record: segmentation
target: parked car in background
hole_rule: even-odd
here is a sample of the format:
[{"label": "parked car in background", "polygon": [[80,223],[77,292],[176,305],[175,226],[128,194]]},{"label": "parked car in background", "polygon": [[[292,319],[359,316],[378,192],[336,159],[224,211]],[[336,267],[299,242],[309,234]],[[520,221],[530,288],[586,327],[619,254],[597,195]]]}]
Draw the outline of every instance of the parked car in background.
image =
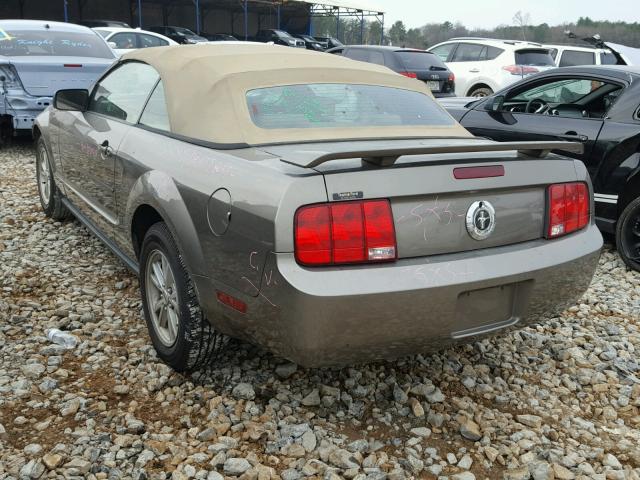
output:
[{"label": "parked car in background", "polygon": [[169,38],[154,32],[137,29],[110,27],[99,27],[93,29],[104,38],[117,55],[121,55],[135,49],[161,46],[176,45],[177,43]]},{"label": "parked car in background", "polygon": [[127,54],[89,90],[58,91],[53,108],[40,115],[35,130],[37,145],[36,176],[41,205],[47,216],[60,220],[73,213],[139,275],[143,308],[151,339],[160,358],[179,371],[206,365],[225,343],[224,333],[254,342],[302,365],[336,365],[395,357],[442,348],[449,344],[544,320],[574,303],[588,287],[597,265],[602,238],[591,217],[592,197],[588,173],[580,161],[544,153],[554,148],[581,149],[581,145],[561,142],[500,143],[473,137],[435,101],[424,83],[398,75],[385,67],[305,50],[254,44],[230,45],[224,42],[188,48],[141,49]]},{"label": "parked car in background", "polygon": [[195,33],[187,28],[175,26],[153,26],[148,29],[153,32],[158,33],[173,40],[174,41],[179,44],[192,44],[206,42],[208,41],[208,39]]},{"label": "parked car in background", "polygon": [[132,28],[129,24],[125,22],[116,20],[95,20],[97,19],[92,20],[81,20],[77,22],[78,24],[92,28],[99,27],[105,27],[126,28]]},{"label": "parked car in background", "polygon": [[352,45],[330,49],[327,53],[339,54],[350,59],[383,65],[405,76],[424,82],[436,97],[455,96],[455,76],[440,59],[437,55],[424,50],[384,46]]},{"label": "parked car in background", "polygon": [[496,40],[471,37],[467,38],[455,38],[427,49],[440,57],[455,75],[456,79],[456,95],[463,97],[482,97],[487,96],[529,75],[555,67],[555,62],[549,54],[549,50],[538,43],[504,40]]},{"label": "parked car in background", "polygon": [[215,34],[203,34],[201,35],[208,39],[206,40],[213,41],[238,41],[238,39],[232,35],[228,34],[221,33],[217,33]]},{"label": "parked car in background", "polygon": [[53,96],[58,89],[71,88],[88,88],[114,61],[116,57],[105,41],[95,32],[87,27],[66,23],[35,20],[0,20],[0,132],[3,137],[13,134],[30,133],[36,116],[51,104]]},{"label": "parked car in background", "polygon": [[591,47],[568,45],[544,45],[544,47],[549,49],[549,53],[554,60],[557,67],[591,65],[614,65],[618,64],[618,60],[611,50]]},{"label": "parked car in background", "polygon": [[263,30],[259,30],[256,36],[252,38],[253,41],[265,43],[271,42],[276,44],[293,47],[302,48],[307,48],[304,40],[294,38],[294,37],[285,31],[274,29],[265,29]]},{"label": "parked car in background", "polygon": [[327,50],[323,43],[317,40],[313,37],[309,35],[301,34],[300,35],[296,35],[296,37],[304,41],[306,48],[310,50],[321,51]]},{"label": "parked car in background", "polygon": [[640,68],[624,66],[583,66],[557,69],[530,77],[487,98],[467,105],[453,105],[447,108],[474,135],[501,141],[546,141],[562,139],[582,142],[584,146],[584,152],[564,153],[584,162],[590,174],[595,190],[595,211],[596,221],[601,230],[615,235],[618,250],[625,263],[635,270],[640,269]]},{"label": "parked car in background", "polygon": [[344,46],[344,44],[337,39],[333,37],[315,36],[314,37],[315,39],[320,42],[324,44],[326,44],[326,46],[323,45],[325,49],[329,49]]}]

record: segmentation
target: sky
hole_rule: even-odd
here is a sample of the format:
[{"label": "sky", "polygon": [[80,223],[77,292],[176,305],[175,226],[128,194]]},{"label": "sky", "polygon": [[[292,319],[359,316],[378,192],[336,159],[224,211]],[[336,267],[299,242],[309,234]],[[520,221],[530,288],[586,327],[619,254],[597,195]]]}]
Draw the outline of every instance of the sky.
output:
[{"label": "sky", "polygon": [[492,28],[501,24],[513,24],[513,15],[520,10],[531,15],[531,24],[547,23],[553,26],[577,20],[581,16],[588,16],[595,20],[621,20],[629,22],[640,22],[640,0],[474,0],[457,0],[441,1],[419,0],[367,0],[368,3],[385,11],[385,27],[401,19],[407,27],[418,27],[428,23],[441,23],[445,21],[462,22],[466,27]]}]

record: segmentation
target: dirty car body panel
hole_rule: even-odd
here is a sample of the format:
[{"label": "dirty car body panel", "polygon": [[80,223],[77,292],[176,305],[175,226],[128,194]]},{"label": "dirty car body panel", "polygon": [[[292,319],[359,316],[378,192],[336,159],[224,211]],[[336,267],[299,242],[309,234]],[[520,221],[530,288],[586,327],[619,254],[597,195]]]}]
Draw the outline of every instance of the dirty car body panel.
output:
[{"label": "dirty car body panel", "polygon": [[[525,143],[503,145],[472,137],[439,107],[425,86],[379,67],[297,49],[256,45],[183,46],[178,53],[167,47],[128,54],[89,91],[89,109],[74,112],[54,109],[41,116],[36,127],[54,158],[54,177],[72,211],[95,232],[135,271],[139,268],[140,235],[151,218],[166,222],[196,289],[198,301],[208,320],[221,332],[256,343],[301,365],[320,366],[376,360],[438,349],[447,344],[546,319],[572,303],[588,288],[603,241],[591,217],[578,231],[553,239],[547,238],[549,185],[579,182],[591,190],[587,171],[579,160],[547,154],[557,144]],[[300,260],[297,241],[302,210],[314,206],[343,208],[378,201],[389,205],[394,239],[393,255],[380,262],[338,263],[312,267]],[[279,88],[289,82],[297,86],[317,83],[319,74],[325,84],[348,84],[342,92],[350,102],[364,89],[374,86],[421,94],[429,103],[413,117],[417,124],[401,126],[393,109],[365,118],[375,126],[333,128],[330,114],[336,104],[321,87],[324,100],[300,117],[286,115],[297,89],[287,89],[287,104],[280,104]],[[158,69],[158,82],[148,88],[140,113],[130,106],[137,100],[126,97],[127,119],[119,110],[91,111],[91,103],[111,74],[133,63],[141,86],[146,65]],[[173,55],[204,74],[209,63],[229,72],[211,82],[224,90],[218,101],[219,111],[200,113],[196,106],[181,103],[185,75],[193,73],[164,60]],[[489,202],[494,210],[491,234],[482,240],[471,238],[466,218],[476,202]],[[182,116],[212,116],[207,132],[182,120]],[[455,178],[477,167],[497,172],[501,175]],[[220,300],[220,292],[244,304],[244,312]],[[284,113],[262,123],[256,116],[284,108]],[[146,112],[167,111],[166,124]],[[164,87],[164,102],[155,102],[159,85]],[[428,113],[436,125],[415,120]],[[348,111],[351,103],[339,103],[341,112]],[[592,195],[584,201],[593,212]],[[285,126],[292,117],[299,128]],[[245,72],[247,64],[261,73]],[[376,230],[367,223],[367,235]],[[359,81],[346,80],[355,73]]]}]

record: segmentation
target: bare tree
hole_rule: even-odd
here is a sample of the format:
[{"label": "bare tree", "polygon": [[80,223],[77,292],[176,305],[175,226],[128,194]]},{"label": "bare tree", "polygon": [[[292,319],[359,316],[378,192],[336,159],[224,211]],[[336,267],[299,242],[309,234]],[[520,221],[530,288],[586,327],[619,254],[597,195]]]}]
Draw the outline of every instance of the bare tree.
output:
[{"label": "bare tree", "polygon": [[523,40],[527,41],[526,34],[526,30],[530,23],[531,17],[529,13],[517,11],[513,18],[514,23],[519,26],[522,32]]}]

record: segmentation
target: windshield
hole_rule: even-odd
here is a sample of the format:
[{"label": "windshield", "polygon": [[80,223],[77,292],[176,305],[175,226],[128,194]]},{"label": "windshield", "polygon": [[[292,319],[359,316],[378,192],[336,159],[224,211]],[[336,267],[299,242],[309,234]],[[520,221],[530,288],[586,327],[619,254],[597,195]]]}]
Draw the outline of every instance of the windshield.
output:
[{"label": "windshield", "polygon": [[539,66],[556,66],[553,59],[547,50],[520,50],[515,52],[516,65]]},{"label": "windshield", "polygon": [[567,79],[556,81],[542,85],[519,94],[510,100],[517,101],[527,101],[535,99],[540,99],[550,103],[571,103],[576,102],[600,88],[605,84],[599,81],[587,79]]},{"label": "windshield", "polygon": [[447,70],[446,66],[440,58],[434,54],[429,52],[413,51],[399,51],[396,52],[405,68],[408,70]]},{"label": "windshield", "polygon": [[293,39],[294,37],[287,32],[280,30],[274,30],[274,34],[275,33],[279,36],[284,38],[288,38]]},{"label": "windshield", "polygon": [[180,33],[184,35],[193,36],[197,36],[194,32],[186,28],[180,27],[174,27],[174,29],[176,33]]},{"label": "windshield", "polygon": [[114,58],[113,53],[100,37],[92,33],[14,30],[8,31],[0,30],[0,55],[11,56],[68,56],[75,57]]},{"label": "windshield", "polygon": [[265,129],[322,128],[340,128],[378,126],[449,126],[455,123],[452,117],[430,97],[420,92],[381,86],[346,84],[306,84],[261,88],[248,91],[246,95],[249,110],[253,124]]},{"label": "windshield", "polygon": [[106,38],[111,32],[109,31],[94,29],[101,37]]}]

